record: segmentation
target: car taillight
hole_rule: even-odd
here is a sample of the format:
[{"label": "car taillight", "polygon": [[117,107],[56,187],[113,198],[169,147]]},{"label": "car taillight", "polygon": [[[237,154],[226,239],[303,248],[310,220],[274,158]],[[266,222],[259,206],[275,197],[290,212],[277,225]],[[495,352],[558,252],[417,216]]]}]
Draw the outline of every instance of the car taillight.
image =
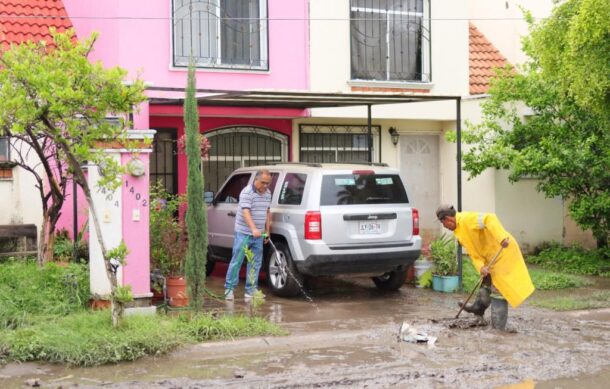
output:
[{"label": "car taillight", "polygon": [[319,211],[308,211],[305,215],[304,238],[308,240],[318,240],[322,238],[321,215]]},{"label": "car taillight", "polygon": [[412,230],[413,230],[412,234],[415,235],[419,235],[419,214],[417,209],[413,208],[412,211],[412,217],[413,225]]},{"label": "car taillight", "polygon": [[353,170],[352,173],[354,175],[373,175],[375,172],[372,170]]}]

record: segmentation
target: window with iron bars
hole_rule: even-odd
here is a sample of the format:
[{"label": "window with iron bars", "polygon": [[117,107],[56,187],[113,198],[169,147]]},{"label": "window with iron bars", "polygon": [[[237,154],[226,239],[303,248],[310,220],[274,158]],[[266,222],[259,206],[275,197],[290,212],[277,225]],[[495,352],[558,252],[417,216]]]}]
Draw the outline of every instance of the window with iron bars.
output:
[{"label": "window with iron bars", "polygon": [[355,80],[414,82],[430,82],[430,40],[429,1],[421,0],[350,0],[351,52],[351,77]]},{"label": "window with iron bars", "polygon": [[185,67],[189,65],[191,51],[196,67],[261,70],[268,70],[267,37],[267,0],[172,0],[173,58],[174,66]]},{"label": "window with iron bars", "polygon": [[0,137],[0,162],[5,162],[10,160],[10,149],[9,138],[7,137]]},{"label": "window with iron bars", "polygon": [[301,124],[299,130],[299,143],[300,151],[299,160],[302,162],[325,163],[346,162],[368,162],[369,154],[369,144],[371,149],[372,162],[379,162],[379,153],[378,153],[380,141],[380,126],[375,125],[371,127],[372,139],[372,144],[369,143],[368,128],[366,125],[331,125],[309,124]]}]

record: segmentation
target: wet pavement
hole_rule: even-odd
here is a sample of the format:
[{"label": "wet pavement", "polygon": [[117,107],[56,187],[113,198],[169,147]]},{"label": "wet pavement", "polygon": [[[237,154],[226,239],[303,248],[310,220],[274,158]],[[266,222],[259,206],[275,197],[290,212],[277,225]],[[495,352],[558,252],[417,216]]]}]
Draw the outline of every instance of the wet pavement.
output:
[{"label": "wet pavement", "polygon": [[[607,388],[610,381],[610,309],[586,312],[557,313],[526,306],[509,310],[508,331],[502,332],[485,327],[450,328],[457,310],[457,303],[464,295],[439,293],[406,285],[396,293],[384,293],[377,290],[369,278],[343,280],[331,279],[317,280],[307,288],[313,304],[303,298],[285,299],[268,295],[266,302],[255,312],[286,328],[290,335],[283,337],[265,337],[206,343],[186,347],[166,356],[145,358],[135,362],[92,368],[70,368],[54,365],[32,364],[10,364],[0,369],[0,388],[21,387],[26,379],[39,378],[42,387],[172,388],[257,387],[287,388],[316,387],[351,388],[355,387],[476,388],[504,387],[513,388]],[[398,331],[403,320],[438,339],[434,345],[406,343],[398,340]],[[232,303],[208,300],[208,308],[231,313],[250,312],[250,306],[243,301],[243,279]],[[221,275],[208,278],[208,287],[219,294],[223,290]],[[471,320],[468,313],[463,313],[460,320]]]}]

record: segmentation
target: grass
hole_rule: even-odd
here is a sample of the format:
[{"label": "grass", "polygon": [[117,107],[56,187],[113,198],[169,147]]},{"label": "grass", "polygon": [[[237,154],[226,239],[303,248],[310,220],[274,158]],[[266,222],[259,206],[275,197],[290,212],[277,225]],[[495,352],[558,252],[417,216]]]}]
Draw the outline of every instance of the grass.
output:
[{"label": "grass", "polygon": [[120,327],[113,329],[109,311],[87,311],[89,292],[88,268],[84,265],[71,265],[63,268],[51,263],[40,269],[33,261],[9,261],[0,265],[0,361],[44,361],[79,366],[90,366],[134,360],[144,356],[162,354],[182,345],[199,342],[252,336],[273,335],[284,335],[286,331],[262,318],[245,316],[224,316],[216,317],[211,314],[198,314],[184,313],[178,316],[159,315],[151,316],[125,316]]},{"label": "grass", "polygon": [[231,339],[238,337],[270,335],[285,335],[283,330],[261,318],[241,316],[223,316],[216,318],[209,314],[172,316],[132,316],[126,317],[119,328],[112,328],[109,311],[96,312],[82,312],[63,317],[59,317],[22,328],[0,332],[0,359],[4,353],[4,359],[19,361],[44,361],[79,366],[90,366],[134,360],[149,355],[159,355],[186,344],[212,340]]},{"label": "grass", "polygon": [[[535,287],[539,290],[553,290],[580,287],[592,284],[586,278],[570,274],[566,274],[540,269],[534,269],[530,268],[529,270],[530,276]],[[479,280],[479,275],[470,261],[463,261],[463,287],[464,291],[470,292]]]},{"label": "grass", "polygon": [[64,315],[85,309],[90,294],[88,269],[86,265],[71,264],[65,267],[58,266],[54,263],[50,263],[41,268],[32,260],[24,261],[10,260],[0,264],[0,328],[17,328],[36,320],[35,316],[58,315]]},{"label": "grass", "polygon": [[565,297],[558,297],[541,300],[535,300],[531,302],[531,305],[552,310],[559,311],[606,308],[610,307],[610,291],[601,291],[588,296],[583,296],[573,297],[569,296]]}]

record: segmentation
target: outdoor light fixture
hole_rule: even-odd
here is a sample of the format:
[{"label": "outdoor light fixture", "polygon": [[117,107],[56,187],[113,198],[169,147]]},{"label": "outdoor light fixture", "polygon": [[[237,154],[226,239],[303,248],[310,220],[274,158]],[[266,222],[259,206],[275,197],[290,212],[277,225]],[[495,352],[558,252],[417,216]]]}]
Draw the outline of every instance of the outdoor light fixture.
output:
[{"label": "outdoor light fixture", "polygon": [[397,128],[391,127],[389,129],[389,133],[391,137],[391,140],[394,146],[396,146],[399,140],[400,135],[399,134],[396,129]]}]

